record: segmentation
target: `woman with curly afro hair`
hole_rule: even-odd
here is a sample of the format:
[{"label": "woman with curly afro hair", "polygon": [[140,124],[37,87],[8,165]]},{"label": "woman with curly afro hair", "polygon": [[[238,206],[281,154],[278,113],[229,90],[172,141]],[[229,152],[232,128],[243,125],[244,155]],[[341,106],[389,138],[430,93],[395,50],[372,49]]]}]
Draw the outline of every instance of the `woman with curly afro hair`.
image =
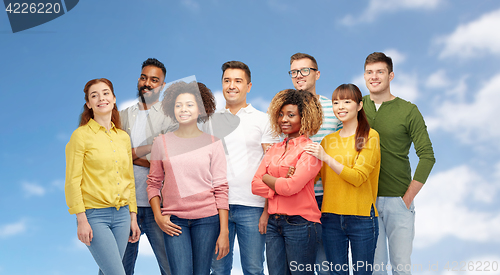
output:
[{"label": "woman with curly afro hair", "polygon": [[148,197],[157,223],[164,232],[164,237],[167,254],[172,274],[209,274],[213,253],[218,254],[218,259],[223,258],[229,251],[228,214],[228,183],[226,177],[226,161],[222,141],[201,131],[197,126],[198,122],[206,121],[215,110],[215,99],[211,92],[204,84],[193,81],[188,83],[180,81],[173,84],[166,89],[162,105],[165,114],[179,124],[178,130],[160,136],[155,139],[152,149],[150,171],[147,182]]},{"label": "woman with curly afro hair", "polygon": [[280,92],[274,97],[268,110],[272,129],[275,135],[285,134],[285,140],[273,145],[265,155],[252,181],[252,192],[268,199],[268,210],[269,216],[266,239],[266,251],[269,274],[314,274],[314,270],[309,270],[297,268],[297,264],[313,267],[315,262],[317,240],[321,235],[320,217],[321,213],[316,202],[314,190],[314,183],[322,163],[315,157],[304,152],[304,147],[313,142],[307,137],[318,133],[323,120],[322,108],[318,100],[308,91],[289,89]]}]

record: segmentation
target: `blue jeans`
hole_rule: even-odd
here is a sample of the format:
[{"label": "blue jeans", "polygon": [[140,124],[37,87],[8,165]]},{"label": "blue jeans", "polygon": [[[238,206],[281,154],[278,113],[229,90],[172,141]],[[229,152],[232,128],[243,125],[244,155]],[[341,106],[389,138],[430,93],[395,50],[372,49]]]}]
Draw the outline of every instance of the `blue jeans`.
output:
[{"label": "blue jeans", "polygon": [[349,265],[348,256],[350,243],[352,256],[352,265],[353,273],[359,275],[372,274],[374,257],[378,234],[378,221],[373,206],[369,216],[341,215],[330,213],[323,213],[321,220],[323,228],[323,239],[326,249],[326,255],[329,265],[330,274],[340,274],[345,275],[349,274]]},{"label": "blue jeans", "polygon": [[[138,225],[141,231],[141,235],[145,233],[148,239],[157,260],[160,269],[161,275],[171,275],[165,247],[163,232],[157,224],[154,218],[154,215],[151,207],[138,207],[137,219]],[[123,264],[127,275],[133,275],[139,248],[139,241],[135,243],[128,243],[123,260]]]},{"label": "blue jeans", "polygon": [[[387,267],[392,268],[392,274],[411,274],[411,259],[412,245],[415,233],[414,225],[415,221],[415,211],[413,201],[409,210],[401,197],[377,197],[376,206],[379,213],[379,233],[377,247],[375,254],[374,267],[374,274],[387,274]],[[387,264],[390,256],[390,265]],[[387,243],[389,249],[387,251]]]},{"label": "blue jeans", "polygon": [[92,229],[93,234],[93,238],[88,248],[100,269],[99,272],[100,275],[126,275],[123,267],[122,260],[129,237],[131,220],[128,205],[117,210],[116,207],[96,209],[87,209],[86,212],[87,219]]},{"label": "blue jeans", "polygon": [[180,226],[182,233],[177,236],[170,236],[164,233],[165,245],[172,274],[195,275],[210,274],[210,269],[212,256],[215,252],[215,248],[218,237],[220,233],[220,226],[219,215],[212,216],[198,219],[183,219],[176,216],[172,215],[170,219],[175,224]]},{"label": "blue jeans", "polygon": [[268,222],[266,238],[266,252],[269,275],[300,274],[314,274],[314,266],[316,258],[317,244],[318,240],[317,235],[321,233],[321,228],[318,223],[311,222],[297,215],[291,216],[285,215],[271,214]]},{"label": "blue jeans", "polygon": [[231,204],[229,212],[229,222],[228,224],[229,230],[230,252],[223,258],[217,261],[215,255],[212,261],[212,274],[219,275],[227,275],[231,274],[233,259],[233,252],[235,236],[237,234],[240,252],[240,256],[243,274],[248,275],[264,275],[264,261],[265,235],[261,234],[258,229],[259,220],[263,212],[263,207],[254,207]]},{"label": "blue jeans", "polygon": [[[318,234],[318,241],[316,259],[316,264],[320,267],[327,261],[324,245],[322,238],[322,234]],[[319,195],[315,196],[318,206],[318,207],[321,212],[322,203],[323,199],[323,195]],[[324,268],[320,268],[318,269],[316,270],[316,274],[321,275],[327,275],[329,274],[328,270],[322,269]],[[320,223],[318,226],[322,226]]]}]

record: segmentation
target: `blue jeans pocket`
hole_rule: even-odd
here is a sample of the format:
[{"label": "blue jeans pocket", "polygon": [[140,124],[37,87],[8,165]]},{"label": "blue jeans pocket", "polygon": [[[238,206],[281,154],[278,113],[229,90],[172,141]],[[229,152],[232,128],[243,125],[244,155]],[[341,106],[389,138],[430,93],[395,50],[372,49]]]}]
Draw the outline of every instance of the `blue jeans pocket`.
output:
[{"label": "blue jeans pocket", "polygon": [[355,215],[354,217],[359,220],[369,220],[374,219],[370,216],[361,216]]},{"label": "blue jeans pocket", "polygon": [[288,216],[286,219],[287,224],[291,225],[300,226],[308,225],[310,222],[299,215],[294,215],[292,216]]}]

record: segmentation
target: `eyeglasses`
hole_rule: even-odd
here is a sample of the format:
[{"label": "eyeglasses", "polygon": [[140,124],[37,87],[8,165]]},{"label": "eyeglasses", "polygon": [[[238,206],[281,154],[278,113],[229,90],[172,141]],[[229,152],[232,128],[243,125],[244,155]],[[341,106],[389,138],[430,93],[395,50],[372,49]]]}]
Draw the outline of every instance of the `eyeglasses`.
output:
[{"label": "eyeglasses", "polygon": [[303,68],[299,70],[292,70],[288,72],[291,78],[295,78],[299,76],[298,75],[299,71],[301,75],[304,76],[304,77],[309,75],[311,71],[311,70],[316,71],[318,70],[314,68]]}]

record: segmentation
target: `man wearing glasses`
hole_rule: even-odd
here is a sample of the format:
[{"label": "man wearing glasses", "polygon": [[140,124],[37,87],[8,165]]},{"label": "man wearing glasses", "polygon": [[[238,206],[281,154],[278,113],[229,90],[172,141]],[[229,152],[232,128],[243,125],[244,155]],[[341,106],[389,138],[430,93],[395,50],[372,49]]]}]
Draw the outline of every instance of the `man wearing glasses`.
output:
[{"label": "man wearing glasses", "polygon": [[[316,61],[314,57],[308,54],[302,53],[296,53],[290,57],[290,69],[289,74],[296,90],[303,90],[312,93],[321,103],[324,116],[322,126],[316,135],[308,137],[314,142],[320,143],[325,136],[342,128],[342,124],[335,116],[333,112],[332,101],[326,97],[316,93],[316,82],[320,77],[320,72]],[[314,187],[317,202],[320,210],[323,198],[323,188],[321,178],[318,177]],[[326,261],[325,251],[324,250],[322,240],[320,238],[318,248],[316,262],[321,268],[323,262]],[[322,270],[320,267],[320,270],[316,270],[318,274],[329,274],[327,270]],[[321,233],[317,236],[321,238]]]}]

